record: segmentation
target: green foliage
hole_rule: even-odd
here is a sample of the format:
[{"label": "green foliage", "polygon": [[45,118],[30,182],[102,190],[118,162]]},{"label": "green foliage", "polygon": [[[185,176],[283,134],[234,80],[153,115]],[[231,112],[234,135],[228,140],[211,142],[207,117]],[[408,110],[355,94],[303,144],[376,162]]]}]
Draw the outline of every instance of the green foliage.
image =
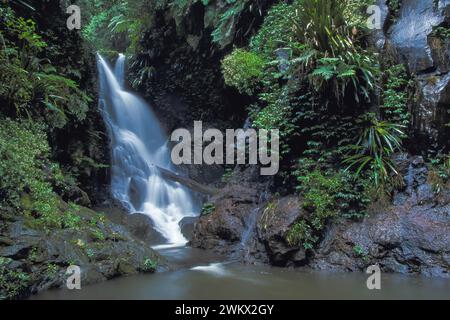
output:
[{"label": "green foliage", "polygon": [[[350,31],[343,14],[345,7],[345,1],[319,0],[303,0],[298,5],[296,15],[292,21],[294,25],[294,30],[297,38],[303,43],[309,44],[312,48],[321,52],[326,52],[331,56],[337,56],[339,52],[348,47],[348,44],[353,42],[350,38]],[[341,43],[339,40],[345,41],[346,43]]]},{"label": "green foliage", "polygon": [[376,187],[382,187],[393,183],[398,175],[395,165],[390,158],[395,151],[401,150],[401,137],[405,135],[402,130],[403,126],[397,124],[380,121],[373,115],[369,114],[369,118],[366,126],[363,130],[356,144],[351,146],[353,152],[347,156],[343,163],[348,165],[348,169],[352,168],[356,168],[356,175],[367,169],[370,173],[370,176]]},{"label": "green foliage", "polygon": [[349,87],[352,89],[356,102],[360,102],[360,95],[369,101],[370,93],[374,90],[379,67],[375,55],[359,46],[351,25],[344,14],[349,5],[346,1],[318,0],[303,0],[298,6],[293,22],[296,40],[308,46],[297,47],[297,56],[291,62],[294,73],[308,74],[311,85],[318,93],[333,93],[339,104],[343,103]]},{"label": "green foliage", "polygon": [[326,220],[333,217],[337,216],[338,212],[337,208],[335,206],[336,201],[335,196],[342,188],[342,181],[339,176],[326,176],[317,170],[305,176],[300,176],[299,179],[301,191],[303,189],[304,202],[303,204],[304,208],[313,213],[310,222],[316,230],[321,230],[323,227]]},{"label": "green foliage", "polygon": [[389,10],[391,14],[391,18],[394,22],[398,16],[401,6],[402,0],[388,0],[387,3]]},{"label": "green foliage", "polygon": [[376,5],[378,1],[374,0],[342,0],[346,3],[343,14],[345,19],[349,25],[355,30],[360,33],[367,33],[367,18],[368,20],[367,8],[372,5]]},{"label": "green foliage", "polygon": [[450,183],[450,155],[442,155],[444,156],[439,156],[432,160],[429,166],[428,182],[432,185],[433,188],[436,193],[441,193]]},{"label": "green foliage", "polygon": [[80,211],[80,207],[77,205],[73,203],[69,203],[68,209],[66,211],[62,216],[62,227],[65,228],[75,230],[80,230],[82,225],[82,220],[78,213]]},{"label": "green foliage", "polygon": [[293,225],[288,232],[286,236],[287,243],[291,246],[297,246],[302,245],[306,249],[312,249],[317,242],[319,240],[317,236],[312,233],[314,233],[309,224],[308,225],[306,221],[302,220]]},{"label": "green foliage", "polygon": [[151,22],[156,9],[168,4],[166,0],[150,1],[135,1],[115,0],[111,1],[101,0],[95,0],[94,4],[84,1],[81,4],[83,11],[91,13],[87,23],[82,32],[84,38],[96,49],[103,52],[115,52],[118,50],[132,54],[135,52],[141,35],[142,28]]},{"label": "green foliage", "polygon": [[146,258],[143,263],[143,271],[146,272],[155,272],[157,269],[158,263],[149,258]]},{"label": "green foliage", "polygon": [[2,203],[19,209],[23,205],[21,197],[28,193],[31,198],[31,204],[25,204],[25,207],[31,211],[36,211],[44,215],[56,209],[57,205],[52,189],[49,183],[45,182],[46,174],[44,170],[48,163],[49,148],[43,126],[38,125],[29,121],[18,122],[6,119],[0,121],[0,176],[2,176],[0,183],[0,188],[2,195]]},{"label": "green foliage", "polygon": [[259,55],[242,49],[235,49],[231,54],[224,58],[222,62],[222,72],[224,76],[225,82],[228,85],[236,88],[239,92],[251,95],[253,92],[254,88],[260,79],[262,75],[265,62]]},{"label": "green foliage", "polygon": [[95,256],[95,252],[93,248],[85,248],[85,252],[86,254],[89,258],[93,258]]},{"label": "green foliage", "polygon": [[208,215],[214,212],[215,208],[215,205],[212,203],[205,203],[202,208],[201,213],[202,216]]},{"label": "green foliage", "polygon": [[224,183],[228,183],[232,177],[233,175],[233,171],[234,173],[233,169],[229,168],[228,167],[225,171],[225,172],[222,177],[221,180]]},{"label": "green foliage", "polygon": [[289,231],[286,238],[290,246],[296,246],[301,244],[307,249],[312,249],[319,240],[322,232],[325,227],[330,220],[341,217],[353,219],[358,219],[366,216],[366,209],[370,201],[368,190],[368,182],[343,171],[337,172],[330,171],[323,172],[316,168],[312,162],[304,162],[296,173],[299,184],[297,188],[303,198],[303,208],[309,213],[306,217],[299,220]]},{"label": "green foliage", "polygon": [[276,5],[271,8],[264,19],[264,22],[256,35],[250,40],[250,49],[261,54],[267,58],[273,57],[275,51],[280,48],[289,47],[292,42],[294,35],[292,24],[292,20],[295,16],[295,10],[293,10],[292,6],[284,2]]},{"label": "green foliage", "polygon": [[353,248],[353,252],[354,252],[356,256],[364,260],[364,261],[368,261],[368,256],[363,247],[359,245],[355,245]]},{"label": "green foliage", "polygon": [[54,278],[57,274],[59,270],[59,267],[57,265],[53,263],[49,263],[47,266],[46,274],[49,279]]},{"label": "green foliage", "polygon": [[4,14],[0,21],[0,30],[5,28],[6,32],[0,31],[4,46],[0,50],[0,99],[4,106],[5,113],[17,117],[30,116],[44,120],[51,127],[62,128],[67,122],[67,115],[71,116],[78,121],[84,120],[91,100],[85,93],[80,90],[74,81],[58,74],[58,70],[52,65],[48,59],[40,59],[38,55],[47,45],[36,32],[36,24],[31,20],[27,20],[16,16],[12,10],[0,7],[0,12]]},{"label": "green foliage", "polygon": [[383,118],[387,121],[408,127],[411,115],[408,109],[408,103],[410,100],[409,93],[412,86],[412,81],[408,79],[406,72],[405,66],[401,64],[390,67],[384,72],[385,82],[382,93],[382,105],[380,106]]},{"label": "green foliage", "polygon": [[12,260],[8,258],[0,257],[0,300],[8,300],[20,298],[28,287],[30,280],[30,278],[28,274],[19,269],[11,268],[11,264]]},{"label": "green foliage", "polygon": [[31,227],[42,229],[49,231],[53,228],[64,228],[76,230],[80,230],[83,224],[78,214],[81,208],[75,204],[69,203],[66,209],[56,193],[48,179],[53,176],[56,180],[64,178],[58,166],[49,160],[50,149],[48,145],[44,127],[29,120],[25,121],[15,121],[8,119],[0,120],[0,174],[2,178],[0,182],[0,207],[12,207],[21,212],[27,217]]},{"label": "green foliage", "polygon": [[221,15],[218,24],[216,28],[212,33],[212,38],[213,42],[218,43],[222,48],[229,44],[229,42],[236,31],[235,28],[239,17],[245,8],[249,0],[226,0],[226,4],[231,4]]},{"label": "green foliage", "polygon": [[289,92],[289,87],[280,87],[274,84],[267,88],[269,88],[267,92],[262,92],[259,96],[260,104],[265,107],[257,106],[252,106],[249,111],[253,124],[254,128],[269,130],[278,129],[280,134],[280,157],[282,158],[290,153],[291,149],[290,143],[292,139],[296,137],[299,129],[298,124],[298,115],[297,110],[302,105],[293,100],[299,100],[303,99],[303,96],[293,99]]},{"label": "green foliage", "polygon": [[448,40],[450,37],[450,28],[444,26],[440,26],[438,27],[434,27],[431,35],[434,37],[436,37],[445,41],[449,41]]}]

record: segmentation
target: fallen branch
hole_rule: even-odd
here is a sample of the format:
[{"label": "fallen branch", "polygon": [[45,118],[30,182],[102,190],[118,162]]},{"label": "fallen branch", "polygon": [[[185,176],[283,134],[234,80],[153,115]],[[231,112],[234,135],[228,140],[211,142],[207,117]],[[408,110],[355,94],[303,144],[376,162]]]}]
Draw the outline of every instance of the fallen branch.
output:
[{"label": "fallen branch", "polygon": [[201,184],[191,179],[158,166],[154,167],[158,168],[164,178],[177,182],[178,182],[195,191],[205,194],[210,195],[214,195],[218,193],[219,193],[219,189],[218,189]]}]

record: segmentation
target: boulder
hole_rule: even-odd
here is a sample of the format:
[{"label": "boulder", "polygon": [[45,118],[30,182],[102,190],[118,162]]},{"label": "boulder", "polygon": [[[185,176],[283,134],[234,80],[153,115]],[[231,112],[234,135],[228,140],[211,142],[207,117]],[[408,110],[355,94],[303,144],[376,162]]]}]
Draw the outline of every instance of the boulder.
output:
[{"label": "boulder", "polygon": [[212,249],[220,253],[229,253],[233,251],[232,247],[239,244],[245,229],[246,216],[250,214],[258,201],[258,195],[256,190],[237,185],[229,185],[217,195],[210,200],[214,205],[214,209],[212,213],[200,217],[195,226],[191,243],[195,247],[206,249]]},{"label": "boulder", "polygon": [[[1,236],[5,240],[0,242],[0,275],[9,278],[15,283],[12,292],[0,292],[0,296],[8,298],[23,298],[28,295],[52,288],[65,286],[67,277],[66,270],[71,265],[76,265],[81,268],[82,286],[121,276],[136,274],[140,272],[157,271],[149,269],[150,265],[148,261],[157,263],[159,271],[169,268],[166,261],[151,249],[150,245],[137,237],[124,226],[112,222],[106,218],[91,210],[81,207],[77,213],[81,220],[77,227],[59,229],[54,227],[50,232],[33,224],[27,217],[17,216],[14,222],[2,221]],[[134,234],[141,235],[144,240],[148,235],[145,231],[135,230]],[[145,218],[136,216],[135,221]]]},{"label": "boulder", "polygon": [[298,196],[289,196],[269,203],[261,212],[259,217],[257,226],[258,238],[265,246],[270,262],[274,265],[280,266],[295,265],[300,265],[306,263],[306,253],[303,247],[297,246],[293,247],[288,244],[286,238],[289,231],[292,227],[305,213],[302,207],[302,203]]},{"label": "boulder", "polygon": [[363,271],[368,265],[377,264],[386,272],[410,273],[450,278],[450,189],[445,190],[437,196],[427,181],[428,170],[422,157],[411,157],[399,164],[400,171],[405,175],[405,190],[395,195],[393,205],[387,208],[377,210],[361,222],[354,222],[342,221],[331,226],[308,264],[315,269],[345,271]]}]

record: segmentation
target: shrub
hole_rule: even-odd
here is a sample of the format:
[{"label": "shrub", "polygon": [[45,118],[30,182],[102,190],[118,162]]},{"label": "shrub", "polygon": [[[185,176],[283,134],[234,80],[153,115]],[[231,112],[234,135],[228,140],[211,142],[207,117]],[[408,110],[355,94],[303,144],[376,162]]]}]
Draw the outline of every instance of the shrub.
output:
[{"label": "shrub", "polygon": [[146,258],[143,263],[143,271],[146,272],[155,272],[157,268],[158,265],[157,262],[152,260],[153,259],[147,258]]},{"label": "shrub", "polygon": [[256,35],[250,40],[250,49],[255,52],[259,53],[268,58],[272,57],[276,49],[284,47],[290,47],[294,37],[292,25],[292,20],[295,15],[295,10],[293,10],[292,6],[286,3],[281,3],[272,7],[268,12],[261,27]]},{"label": "shrub", "polygon": [[331,92],[341,105],[349,87],[352,87],[356,101],[359,102],[361,96],[368,100],[374,88],[379,67],[375,55],[359,46],[350,22],[345,18],[345,13],[350,4],[345,1],[319,0],[304,0],[299,3],[296,15],[292,21],[297,41],[308,46],[301,47],[293,61],[293,69],[298,71],[301,65],[300,71],[309,75],[311,85],[319,93]]},{"label": "shrub", "polygon": [[215,205],[212,203],[205,203],[202,208],[201,212],[202,216],[208,215],[215,211]]},{"label": "shrub", "polygon": [[308,213],[308,215],[296,222],[291,228],[287,234],[286,239],[289,245],[294,246],[302,244],[306,249],[312,249],[321,237],[322,232],[329,221],[333,219],[342,217],[352,219],[358,219],[365,216],[367,207],[370,202],[368,181],[364,179],[359,179],[355,176],[343,171],[335,172],[331,170],[323,172],[318,169],[309,161],[303,161],[303,166],[296,173],[299,184],[297,188],[303,198],[303,207]]},{"label": "shrub", "polygon": [[410,114],[408,108],[409,96],[408,92],[412,85],[408,78],[405,67],[402,63],[398,65],[394,65],[385,70],[384,74],[386,79],[382,93],[382,105],[380,106],[383,118],[390,122],[405,126],[408,126],[410,122]]},{"label": "shrub", "polygon": [[432,160],[429,166],[429,170],[428,181],[432,186],[436,193],[441,193],[444,189],[450,182],[450,155],[440,156]]},{"label": "shrub", "polygon": [[367,169],[370,173],[370,176],[376,187],[382,187],[395,182],[395,177],[399,175],[391,158],[392,154],[396,151],[401,150],[401,137],[405,134],[402,130],[403,126],[396,124],[378,120],[373,114],[368,114],[369,119],[356,144],[351,146],[352,152],[346,158],[343,163],[348,165],[347,170],[351,168],[356,168],[356,175]]},{"label": "shrub", "polygon": [[49,148],[43,126],[27,121],[16,122],[12,120],[7,119],[5,120],[0,120],[0,175],[2,178],[0,181],[0,190],[4,194],[3,201],[17,208],[21,206],[21,197],[28,189],[36,202],[46,197],[51,190],[50,185],[43,182],[45,178],[45,174],[43,170],[47,164],[50,149]]},{"label": "shrub", "polygon": [[0,300],[11,299],[16,299],[21,297],[21,296],[28,287],[30,279],[28,274],[19,269],[14,269],[9,266],[12,260],[8,258],[0,257]]},{"label": "shrub", "polygon": [[302,245],[306,249],[312,249],[317,242],[318,241],[318,237],[314,235],[310,225],[306,223],[307,222],[302,220],[294,224],[288,232],[286,238],[287,241],[290,246],[297,246]]},{"label": "shrub", "polygon": [[48,59],[40,59],[39,54],[47,45],[36,31],[36,26],[33,21],[17,17],[11,9],[0,8],[2,15],[0,22],[0,29],[6,29],[5,33],[1,33],[2,46],[0,50],[0,99],[4,104],[4,113],[16,117],[31,116],[46,121],[50,128],[55,127],[60,128],[67,124],[67,115],[73,116],[78,122],[85,119],[89,103],[93,100],[80,90],[74,81],[64,76],[59,75],[59,71],[52,65]]},{"label": "shrub", "polygon": [[59,169],[49,159],[49,148],[43,126],[29,121],[16,121],[5,119],[0,121],[0,174],[2,178],[0,182],[0,191],[1,197],[0,206],[10,206],[22,212],[29,218],[29,222],[35,227],[47,229],[64,227],[77,229],[81,221],[76,215],[77,206],[70,204],[66,213],[61,213],[62,207],[59,199],[48,180],[53,174],[52,170]]},{"label": "shrub", "polygon": [[262,76],[265,63],[263,59],[257,54],[241,49],[236,49],[222,61],[222,70],[226,84],[235,88],[241,93],[252,94],[256,85]]}]

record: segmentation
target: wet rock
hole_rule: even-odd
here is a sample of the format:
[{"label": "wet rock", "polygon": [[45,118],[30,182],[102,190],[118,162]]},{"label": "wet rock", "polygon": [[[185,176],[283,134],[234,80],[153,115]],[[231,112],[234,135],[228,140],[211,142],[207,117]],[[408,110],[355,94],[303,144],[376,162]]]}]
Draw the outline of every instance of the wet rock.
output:
[{"label": "wet rock", "polygon": [[425,71],[434,67],[434,62],[432,56],[430,47],[427,40],[432,31],[434,26],[441,24],[444,20],[443,11],[436,8],[434,0],[410,0],[402,2],[399,13],[399,17],[391,29],[391,40],[401,56],[405,59],[409,66],[411,72],[417,73]]},{"label": "wet rock", "polygon": [[154,225],[150,217],[146,215],[138,213],[133,214],[126,214],[122,220],[122,224],[128,229],[130,233],[140,240],[146,243],[151,245],[164,243],[166,241],[163,236],[154,229]]},{"label": "wet rock", "polygon": [[288,244],[286,238],[287,234],[291,228],[305,213],[302,209],[302,205],[300,199],[296,196],[289,196],[270,203],[262,210],[257,226],[258,236],[260,240],[264,245],[267,251],[267,254],[272,264],[282,266],[304,264],[306,257],[306,253],[303,247],[293,247]]},{"label": "wet rock", "polygon": [[[4,222],[3,228],[4,238],[12,241],[3,241],[0,247],[0,258],[9,259],[8,265],[14,266],[16,272],[12,276],[23,274],[27,276],[28,280],[20,280],[25,278],[17,278],[17,291],[13,297],[21,297],[44,290],[65,285],[67,276],[65,274],[67,267],[74,264],[81,268],[82,285],[86,285],[120,276],[152,271],[146,261],[156,262],[160,271],[168,268],[167,262],[151,249],[148,243],[142,241],[136,237],[125,227],[114,223],[104,217],[100,218],[97,213],[82,207],[77,214],[82,220],[80,225],[76,228],[59,229],[53,228],[51,233],[44,230],[30,228],[26,217],[19,217],[13,222]],[[5,272],[2,260],[0,260],[0,273]]]},{"label": "wet rock", "polygon": [[133,235],[133,236],[149,245],[154,245],[159,244],[167,242],[162,235],[154,229],[154,225],[153,222],[149,216],[139,213],[130,214],[124,209],[120,203],[115,202],[112,206],[107,207],[103,207],[97,208],[97,210],[106,213],[106,214],[110,220],[117,224],[120,228],[124,229]]},{"label": "wet rock", "polygon": [[435,150],[447,139],[445,125],[448,121],[447,109],[450,102],[449,87],[449,68],[450,46],[448,39],[441,39],[433,35],[433,28],[446,25],[450,22],[450,1],[446,0],[435,1],[431,0],[411,0],[402,2],[398,18],[387,34],[390,43],[398,54],[399,59],[407,64],[411,73],[417,77],[419,99],[412,110],[412,124],[418,137],[430,146],[430,151]]},{"label": "wet rock", "polygon": [[68,192],[67,190],[66,198],[67,200],[75,203],[82,206],[86,206],[87,207],[91,205],[91,201],[89,197],[86,192],[79,188],[74,186],[72,186]]},{"label": "wet rock", "polygon": [[[310,266],[316,269],[346,271],[360,271],[372,264],[379,264],[384,272],[417,273],[430,276],[437,276],[450,278],[450,266],[447,258],[450,250],[450,205],[439,207],[433,207],[429,205],[410,207],[394,207],[382,212],[373,215],[360,223],[343,224],[334,226],[327,234],[311,261]],[[361,249],[362,253],[355,251],[356,246]]]},{"label": "wet rock", "polygon": [[198,218],[196,217],[187,217],[181,220],[180,223],[180,225],[181,231],[185,238],[189,240],[189,241],[192,239],[195,226],[195,222],[196,223]]},{"label": "wet rock", "polygon": [[220,253],[226,253],[232,251],[230,247],[239,243],[245,228],[245,217],[251,212],[258,200],[258,196],[256,190],[237,185],[231,185],[222,190],[222,192],[211,200],[215,207],[213,212],[205,216],[200,217],[195,227],[193,234],[192,246],[205,249],[213,249]]},{"label": "wet rock", "polygon": [[361,222],[342,222],[332,225],[312,257],[308,265],[315,269],[345,271],[360,271],[372,264],[379,264],[385,272],[392,272],[411,273],[450,278],[450,265],[448,259],[450,252],[450,198],[448,194],[450,190],[446,190],[437,196],[432,187],[427,181],[427,175],[428,171],[422,157],[403,157],[404,161],[400,163],[399,169],[405,176],[406,189],[396,195],[392,206],[373,213]]},{"label": "wet rock", "polygon": [[386,44],[386,37],[385,30],[387,26],[388,22],[389,12],[389,8],[386,0],[377,0],[376,5],[380,8],[381,12],[381,29],[375,29],[371,35],[370,39],[372,44],[380,50],[384,48]]},{"label": "wet rock", "polygon": [[213,213],[200,217],[195,225],[191,243],[194,247],[213,250],[217,253],[230,255],[233,259],[242,260],[253,263],[255,255],[261,256],[263,260],[267,260],[267,256],[260,253],[265,251],[261,249],[260,242],[255,240],[255,225],[260,211],[259,210],[267,200],[268,194],[268,189],[271,183],[271,178],[261,178],[258,166],[252,166],[248,167],[242,166],[237,166],[230,178],[226,187],[207,201],[214,205]]}]

